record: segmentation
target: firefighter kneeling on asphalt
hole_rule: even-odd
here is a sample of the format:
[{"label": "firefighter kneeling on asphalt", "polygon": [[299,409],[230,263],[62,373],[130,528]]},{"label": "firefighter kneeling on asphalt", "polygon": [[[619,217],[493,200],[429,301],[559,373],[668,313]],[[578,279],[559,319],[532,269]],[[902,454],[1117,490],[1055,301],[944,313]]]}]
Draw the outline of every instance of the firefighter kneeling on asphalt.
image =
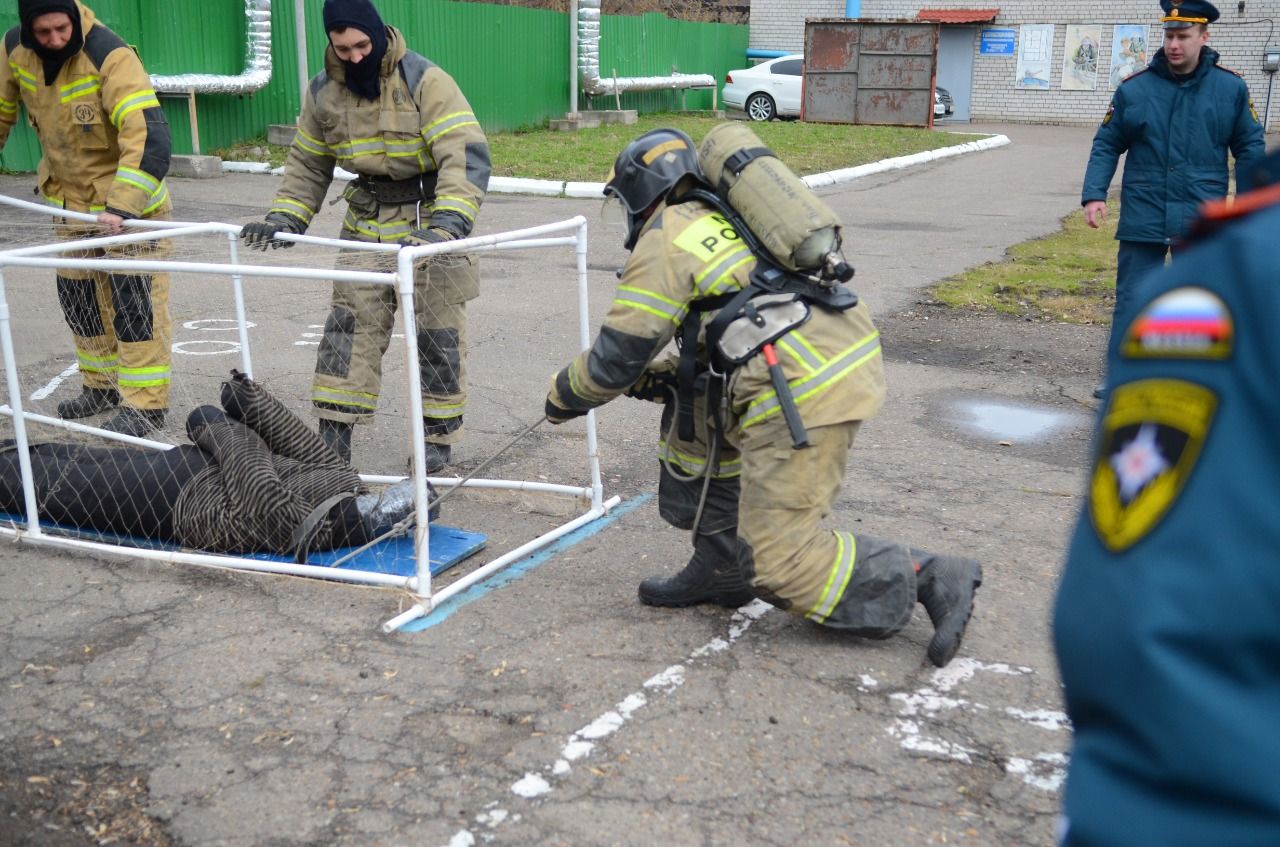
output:
[{"label": "firefighter kneeling on asphalt", "polygon": [[[610,309],[592,347],[552,377],[545,409],[551,423],[567,422],[623,394],[663,403],[658,509],[668,523],[693,532],[693,556],[675,576],[646,578],[638,588],[642,602],[675,608],[710,602],[733,609],[757,598],[814,622],[865,637],[886,638],[906,627],[916,602],[923,603],[935,630],[926,652],[934,665],[944,667],[958,650],[981,578],[980,564],[970,559],[930,553],[896,542],[818,527],[838,496],[849,451],[859,426],[882,406],[886,390],[879,338],[866,306],[845,288],[798,283],[762,287],[753,271],[767,267],[729,222],[735,210],[714,196],[692,140],[679,130],[661,129],[643,134],[620,152],[605,187],[606,204],[617,203],[626,217],[626,248],[631,251]],[[731,168],[735,173],[753,158],[768,163],[769,175],[799,181],[756,139]],[[780,195],[755,211],[788,216]],[[683,356],[662,352],[676,338]],[[715,129],[702,146],[705,163]]]}]

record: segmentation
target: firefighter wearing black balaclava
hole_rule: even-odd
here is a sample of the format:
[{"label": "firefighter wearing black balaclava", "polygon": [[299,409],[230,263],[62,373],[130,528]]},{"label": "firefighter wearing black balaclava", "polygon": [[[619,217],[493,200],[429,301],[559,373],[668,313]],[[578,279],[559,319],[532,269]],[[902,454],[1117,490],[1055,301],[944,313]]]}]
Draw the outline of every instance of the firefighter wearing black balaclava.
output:
[{"label": "firefighter wearing black balaclava", "polygon": [[[20,24],[6,33],[0,58],[0,147],[19,117],[18,105],[23,104],[40,140],[43,156],[38,169],[38,190],[52,206],[98,216],[98,226],[63,223],[56,228],[60,238],[85,238],[100,234],[119,234],[126,219],[167,218],[172,208],[165,180],[171,156],[171,134],[149,77],[135,52],[117,35],[97,21],[91,9],[74,0],[18,0]],[[171,376],[171,323],[168,299],[169,275],[61,269],[56,271],[58,298],[74,339],[83,383],[81,395],[57,404],[60,418],[84,418],[120,407],[102,426],[113,431],[140,436],[162,425],[168,405]],[[166,241],[106,249],[106,255],[123,258],[166,258]],[[81,253],[76,258],[102,257],[101,250]]]},{"label": "firefighter wearing black balaclava", "polygon": [[[325,0],[322,17],[329,39],[324,69],[305,91],[297,132],[286,162],[284,181],[265,221],[246,225],[241,233],[252,246],[286,246],[291,242],[273,239],[278,232],[304,233],[318,211],[338,166],[359,176],[342,191],[348,207],[339,237],[346,240],[425,245],[469,236],[488,185],[490,162],[486,138],[469,104],[454,80],[438,66],[408,49],[400,32],[383,21],[369,0]],[[319,347],[312,393],[322,436],[340,455],[350,458],[352,425],[371,421],[380,397],[382,356],[387,348],[398,303],[392,287],[335,282],[331,306]],[[428,472],[437,471],[450,460],[451,446],[461,438],[466,398],[466,302],[479,295],[478,263],[473,256],[452,254],[425,262],[416,272],[415,301]],[[339,263],[353,261],[346,253]]]},{"label": "firefighter wearing black balaclava", "polygon": [[[940,668],[955,655],[969,619],[982,570],[972,559],[936,554],[854,532],[819,528],[838,497],[850,448],[862,421],[880,410],[886,392],[879,336],[864,302],[838,311],[814,305],[806,321],[773,339],[772,354],[752,354],[728,373],[722,404],[706,394],[714,376],[706,341],[714,310],[695,339],[681,332],[693,314],[750,286],[757,259],[723,215],[705,201],[684,196],[704,181],[691,139],[678,130],[660,129],[642,135],[621,151],[605,187],[605,195],[622,206],[628,223],[625,246],[631,251],[613,301],[593,346],[552,377],[544,412],[552,423],[565,422],[624,394],[665,403],[660,453],[659,512],[673,526],[693,530],[693,556],[675,575],[649,577],[638,586],[641,601],[670,607],[709,603],[733,607],[757,597],[816,623],[871,638],[887,638],[907,625],[916,601],[923,604],[935,630],[926,654]],[[684,434],[674,422],[677,399],[666,391],[678,366],[659,354],[680,332],[685,350],[696,349],[696,427]],[[796,450],[769,361],[774,354],[807,437],[807,446]]]}]

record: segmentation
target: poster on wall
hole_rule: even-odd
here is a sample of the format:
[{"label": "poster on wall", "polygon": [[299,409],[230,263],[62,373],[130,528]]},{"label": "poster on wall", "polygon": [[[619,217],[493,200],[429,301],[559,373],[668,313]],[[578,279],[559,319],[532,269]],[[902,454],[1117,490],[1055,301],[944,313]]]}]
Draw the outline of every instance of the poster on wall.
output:
[{"label": "poster on wall", "polygon": [[1098,65],[1102,29],[1100,25],[1088,25],[1070,24],[1065,27],[1064,61],[1061,86],[1062,90],[1093,91],[1097,88]]},{"label": "poster on wall", "polygon": [[1148,51],[1148,26],[1144,24],[1116,24],[1113,29],[1113,39],[1110,69],[1110,86],[1113,90],[1127,77],[1147,66],[1150,57]]},{"label": "poster on wall", "polygon": [[1055,24],[1023,24],[1020,28],[1019,46],[1015,84],[1015,88],[1048,90],[1050,85],[1051,63]]}]

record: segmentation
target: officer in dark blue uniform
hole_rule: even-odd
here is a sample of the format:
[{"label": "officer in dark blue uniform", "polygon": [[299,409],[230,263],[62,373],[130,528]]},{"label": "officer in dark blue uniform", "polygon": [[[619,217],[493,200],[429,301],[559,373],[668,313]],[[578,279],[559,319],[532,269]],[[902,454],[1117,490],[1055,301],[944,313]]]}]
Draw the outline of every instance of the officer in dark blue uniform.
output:
[{"label": "officer in dark blue uniform", "polygon": [[1054,613],[1055,645],[1075,736],[1065,796],[1066,847],[1269,847],[1280,844],[1280,504],[1280,394],[1276,389],[1280,360],[1280,159],[1280,152],[1264,160],[1240,185],[1257,184],[1252,191],[1209,204],[1177,262],[1138,284],[1131,318],[1116,324],[1116,341],[1109,354],[1110,389],[1100,417],[1086,504],[1071,545]]},{"label": "officer in dark blue uniform", "polygon": [[1116,342],[1114,327],[1125,318],[1134,281],[1162,266],[1173,242],[1186,231],[1201,203],[1226,196],[1229,182],[1228,151],[1236,158],[1237,173],[1245,173],[1264,156],[1263,130],[1243,78],[1218,64],[1219,54],[1208,46],[1208,24],[1218,19],[1219,11],[1206,0],[1162,0],[1163,45],[1147,68],[1130,76],[1118,87],[1094,139],[1083,186],[1082,203],[1088,225],[1097,228],[1105,217],[1108,189],[1122,153],[1128,152],[1122,181],[1115,305],[1110,346]]}]

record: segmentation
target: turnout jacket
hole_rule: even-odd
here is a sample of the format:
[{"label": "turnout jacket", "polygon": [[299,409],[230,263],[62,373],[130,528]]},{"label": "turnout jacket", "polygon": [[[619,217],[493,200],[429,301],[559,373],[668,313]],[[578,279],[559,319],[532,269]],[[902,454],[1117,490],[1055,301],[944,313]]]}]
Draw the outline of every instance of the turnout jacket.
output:
[{"label": "turnout jacket", "polygon": [[1219,53],[1205,46],[1195,71],[1185,80],[1175,79],[1161,48],[1146,69],[1130,76],[1118,87],[1094,139],[1082,190],[1082,204],[1105,199],[1120,156],[1128,151],[1122,180],[1120,217],[1116,238],[1122,240],[1168,244],[1183,234],[1194,219],[1200,203],[1226,196],[1229,187],[1228,150],[1235,157],[1237,173],[1243,173],[1264,157],[1263,130],[1251,102],[1246,82],[1238,75],[1218,64]]},{"label": "turnout jacket", "polygon": [[[1063,847],[1121,847],[1127,845],[1245,847],[1280,844],[1280,795],[1275,768],[1280,748],[1275,722],[1280,710],[1280,568],[1276,567],[1280,536],[1274,516],[1280,507],[1280,443],[1274,433],[1280,410],[1274,377],[1280,357],[1280,250],[1280,186],[1279,182],[1213,205],[1218,231],[1188,247],[1174,263],[1143,280],[1106,363],[1112,386],[1099,416],[1089,494],[1070,547],[1054,607],[1053,636],[1074,738],[1063,802],[1069,825]],[[1271,173],[1280,178],[1280,154],[1272,154]]]},{"label": "turnout jacket", "polygon": [[17,119],[22,103],[44,149],[37,176],[39,189],[50,204],[79,212],[109,211],[127,218],[141,218],[171,210],[165,179],[170,163],[172,136],[149,77],[137,55],[119,36],[96,20],[92,10],[77,2],[84,47],[64,63],[53,80],[46,79],[43,58],[21,43],[21,27],[14,27],[5,34],[0,59],[0,147],[6,140]]},{"label": "turnout jacket", "polygon": [[390,25],[387,29],[388,47],[381,68],[380,96],[377,102],[361,99],[346,86],[343,66],[330,45],[325,54],[325,70],[312,79],[304,100],[295,138],[287,157],[284,180],[270,212],[286,214],[300,223],[300,232],[310,225],[330,186],[336,165],[365,178],[401,180],[423,176],[427,197],[419,211],[415,203],[381,204],[356,181],[342,193],[350,205],[343,224],[343,237],[363,241],[399,242],[418,226],[444,229],[457,239],[469,235],[488,186],[490,162],[486,138],[462,91],[447,73],[424,57],[408,50],[400,32]]},{"label": "turnout jacket", "polygon": [[[584,412],[611,400],[635,383],[669,342],[697,302],[745,288],[757,261],[719,211],[697,200],[659,208],[646,223],[624,269],[616,294],[593,346],[552,377],[551,399],[562,408]],[[869,418],[883,406],[885,386],[880,339],[864,303],[846,311],[832,312],[813,305],[809,320],[778,339],[774,345],[804,424],[810,428]],[[749,438],[790,437],[763,356],[755,355],[734,371],[729,381],[730,417],[725,435],[736,445]],[[705,366],[710,358],[699,340],[699,362]],[[704,327],[714,313],[705,315]]]}]

